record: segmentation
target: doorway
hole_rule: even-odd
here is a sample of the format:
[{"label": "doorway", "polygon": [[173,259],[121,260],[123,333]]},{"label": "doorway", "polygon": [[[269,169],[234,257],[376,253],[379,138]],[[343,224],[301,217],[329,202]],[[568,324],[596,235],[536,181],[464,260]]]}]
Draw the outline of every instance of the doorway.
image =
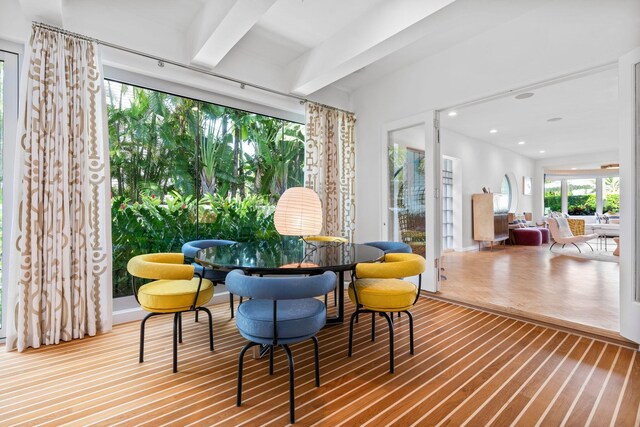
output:
[{"label": "doorway", "polygon": [[[604,169],[620,163],[617,146],[618,122],[618,75],[615,63],[570,76],[440,111],[441,155],[460,158],[465,175],[462,181],[462,246],[441,255],[447,280],[441,283],[439,296],[455,301],[620,339],[619,258],[612,253],[615,246],[611,237],[598,232],[598,215],[613,223],[625,221],[619,214],[619,195],[611,194],[613,186],[604,183],[607,177],[618,175],[618,170]],[[558,213],[586,226],[581,234],[595,233],[605,243],[598,253],[550,249],[551,243],[542,242],[548,231],[549,212],[557,210],[550,206],[551,196],[545,193],[545,179],[554,180],[560,173],[575,185],[558,186]],[[514,241],[512,229],[509,245],[502,249],[479,251],[473,232],[472,194],[494,193],[494,209],[509,212],[511,227],[526,228],[517,235],[536,235],[538,239]],[[593,189],[579,187],[579,179],[593,179]],[[447,190],[443,185],[441,191],[444,196]]]}]

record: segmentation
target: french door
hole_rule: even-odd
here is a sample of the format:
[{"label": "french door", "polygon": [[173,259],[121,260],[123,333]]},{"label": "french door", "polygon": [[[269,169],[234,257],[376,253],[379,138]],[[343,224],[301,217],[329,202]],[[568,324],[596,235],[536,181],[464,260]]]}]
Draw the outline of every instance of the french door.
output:
[{"label": "french door", "polygon": [[[7,258],[10,233],[4,233],[5,229],[10,230],[10,217],[9,204],[11,190],[5,179],[5,171],[11,171],[12,155],[7,155],[13,150],[5,150],[5,145],[14,146],[16,131],[18,102],[17,104],[18,88],[18,55],[0,50],[0,157],[2,161],[0,165],[0,243],[0,291],[0,338],[4,338],[6,334],[6,305],[7,297],[6,276],[3,266],[7,265]],[[9,185],[12,180],[8,180]]]},{"label": "french door", "polygon": [[383,128],[381,153],[383,170],[381,183],[382,195],[382,239],[387,240],[404,242],[410,245],[414,252],[424,256],[427,261],[427,268],[423,276],[422,289],[437,293],[439,285],[439,258],[441,241],[439,188],[440,184],[440,158],[437,139],[436,114],[434,111],[387,123]]},{"label": "french door", "polygon": [[620,226],[620,333],[625,337],[640,344],[640,260],[638,256],[640,252],[640,143],[640,47],[620,58],[619,63],[620,162],[621,199],[620,208],[621,217]]}]

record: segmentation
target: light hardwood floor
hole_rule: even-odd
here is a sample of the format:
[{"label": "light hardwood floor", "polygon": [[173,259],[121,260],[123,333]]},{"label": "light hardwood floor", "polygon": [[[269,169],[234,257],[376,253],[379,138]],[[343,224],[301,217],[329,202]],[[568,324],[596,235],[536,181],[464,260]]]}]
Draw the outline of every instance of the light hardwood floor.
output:
[{"label": "light hardwood floor", "polygon": [[447,253],[443,256],[444,274],[447,279],[441,282],[441,292],[436,295],[446,299],[516,315],[617,339],[621,338],[619,334],[619,264],[571,257],[550,253],[548,245],[538,246],[509,246],[480,251]]},{"label": "light hardwood floor", "polygon": [[[396,374],[388,373],[388,335],[382,319],[378,319],[378,338],[371,343],[369,318],[363,319],[356,329],[353,358],[346,357],[348,325],[328,326],[319,333],[321,360],[321,388],[314,387],[312,343],[308,342],[292,346],[296,367],[296,423],[301,426],[412,425],[524,426],[545,425],[637,426],[640,421],[640,354],[633,349],[423,297],[414,309],[416,354],[409,356],[407,315],[396,321]],[[280,426],[288,424],[288,378],[283,351],[276,352],[276,375],[268,376],[268,360],[246,359],[243,407],[235,407],[237,356],[244,342],[230,319],[227,305],[213,306],[215,351],[208,351],[207,325],[184,316],[184,343],[179,346],[179,373],[171,373],[171,315],[149,320],[145,363],[137,363],[139,322],[115,326],[113,333],[20,353],[0,351],[0,425],[83,426],[89,425],[108,426]]]}]

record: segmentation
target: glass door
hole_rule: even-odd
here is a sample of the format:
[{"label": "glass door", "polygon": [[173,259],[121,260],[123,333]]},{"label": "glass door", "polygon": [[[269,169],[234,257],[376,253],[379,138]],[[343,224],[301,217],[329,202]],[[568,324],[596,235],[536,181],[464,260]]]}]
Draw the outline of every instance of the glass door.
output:
[{"label": "glass door", "polygon": [[638,145],[640,141],[640,47],[622,57],[619,62],[620,130],[620,181],[623,185],[620,188],[620,331],[621,335],[640,344],[640,261],[637,256],[640,252],[640,149]]},{"label": "glass door", "polygon": [[390,132],[388,140],[388,198],[388,226],[389,240],[407,243],[412,247],[413,252],[425,256],[426,242],[425,179],[425,150],[421,149],[424,145],[424,124]]},{"label": "glass door", "polygon": [[5,145],[14,146],[15,140],[17,119],[18,65],[18,59],[16,54],[0,51],[0,159],[0,205],[0,314],[0,338],[4,338],[6,334],[6,307],[7,295],[6,280],[4,272],[4,267],[7,263],[8,244],[9,234],[4,235],[5,225],[9,225],[6,229],[10,231],[10,220],[8,206],[10,206],[8,195],[4,184],[5,166],[12,163],[11,159],[5,157]]}]

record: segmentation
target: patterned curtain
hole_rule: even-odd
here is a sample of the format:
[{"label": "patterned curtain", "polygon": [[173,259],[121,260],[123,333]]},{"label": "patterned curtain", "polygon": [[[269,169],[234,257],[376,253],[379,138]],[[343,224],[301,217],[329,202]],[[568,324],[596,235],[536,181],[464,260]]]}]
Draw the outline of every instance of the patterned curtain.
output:
[{"label": "patterned curtain", "polygon": [[105,136],[104,93],[101,69],[95,43],[34,26],[26,55],[21,90],[21,98],[15,180],[14,184],[16,203],[9,258],[9,302],[6,306],[8,311],[7,350],[18,350],[70,340],[111,330],[111,282],[109,190],[108,171],[108,140]]},{"label": "patterned curtain", "polygon": [[306,112],[305,186],[317,192],[323,205],[323,234],[344,237],[354,242],[355,222],[355,141],[354,132],[356,120],[354,114],[336,110],[317,104],[307,103]]}]

